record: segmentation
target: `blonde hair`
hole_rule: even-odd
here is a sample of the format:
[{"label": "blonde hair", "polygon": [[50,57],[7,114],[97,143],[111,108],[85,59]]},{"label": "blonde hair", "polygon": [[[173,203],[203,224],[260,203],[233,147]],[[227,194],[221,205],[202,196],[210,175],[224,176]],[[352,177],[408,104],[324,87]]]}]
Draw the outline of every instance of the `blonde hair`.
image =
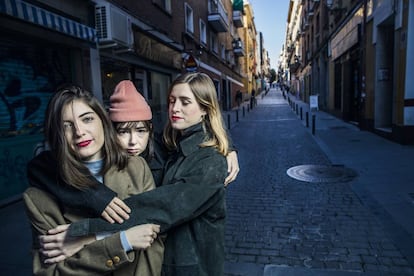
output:
[{"label": "blonde hair", "polygon": [[[213,82],[207,74],[195,72],[197,73],[187,73],[180,76],[171,84],[168,95],[170,94],[174,86],[178,84],[188,84],[197,102],[200,106],[200,108],[206,112],[203,122],[204,131],[208,133],[206,140],[199,145],[202,147],[215,147],[221,154],[225,156],[228,154],[229,142],[226,130],[223,123],[222,115],[218,101],[215,87]],[[163,138],[168,149],[175,149],[177,146],[177,137],[178,133],[176,129],[172,129],[169,119],[164,129]]]}]

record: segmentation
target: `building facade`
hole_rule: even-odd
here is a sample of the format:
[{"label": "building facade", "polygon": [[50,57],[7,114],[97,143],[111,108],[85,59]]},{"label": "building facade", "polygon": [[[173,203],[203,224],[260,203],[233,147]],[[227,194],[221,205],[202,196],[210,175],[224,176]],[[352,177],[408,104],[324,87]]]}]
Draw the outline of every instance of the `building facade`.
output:
[{"label": "building facade", "polygon": [[[413,62],[413,31],[414,25],[413,2],[401,0],[358,1],[354,0],[306,0],[298,1],[292,0],[289,12],[285,46],[279,72],[285,72],[284,81],[299,98],[308,103],[311,96],[317,96],[320,108],[346,121],[356,124],[362,129],[366,129],[398,142],[414,144],[413,115],[413,93],[412,78],[407,77],[412,74]],[[300,28],[296,29],[299,13],[300,15]]]},{"label": "building facade", "polygon": [[182,1],[160,0],[92,0],[88,1],[78,0],[0,0],[0,63],[2,78],[0,85],[0,175],[0,200],[18,195],[27,187],[26,164],[32,158],[35,145],[43,140],[43,130],[44,114],[48,101],[57,87],[64,83],[76,83],[91,91],[106,105],[116,84],[123,79],[131,79],[151,105],[153,112],[153,122],[157,131],[161,131],[166,119],[168,87],[177,75],[190,71],[206,72],[214,81],[222,109],[227,110],[236,106],[235,94],[239,90],[249,92],[256,79],[255,57],[247,63],[246,44],[250,52],[256,53],[254,18],[246,19],[246,6],[243,0],[192,0]]}]

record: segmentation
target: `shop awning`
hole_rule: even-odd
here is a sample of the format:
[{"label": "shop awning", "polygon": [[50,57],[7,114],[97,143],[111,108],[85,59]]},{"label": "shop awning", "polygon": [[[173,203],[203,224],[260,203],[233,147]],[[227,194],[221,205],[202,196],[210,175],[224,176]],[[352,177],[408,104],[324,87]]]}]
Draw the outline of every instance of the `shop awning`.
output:
[{"label": "shop awning", "polygon": [[0,0],[0,13],[6,14],[37,25],[63,33],[67,35],[92,42],[96,42],[97,41],[95,29],[62,16],[51,12],[44,9],[20,0]]}]

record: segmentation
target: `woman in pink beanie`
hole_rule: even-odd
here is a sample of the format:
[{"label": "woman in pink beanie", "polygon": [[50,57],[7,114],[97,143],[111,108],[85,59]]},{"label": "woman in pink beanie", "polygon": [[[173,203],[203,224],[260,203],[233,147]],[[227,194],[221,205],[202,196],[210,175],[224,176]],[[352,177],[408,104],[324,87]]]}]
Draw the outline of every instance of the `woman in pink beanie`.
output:
[{"label": "woman in pink beanie", "polygon": [[142,156],[148,163],[153,174],[154,180],[158,187],[162,180],[162,171],[166,157],[166,150],[158,136],[154,135],[154,131],[152,121],[152,114],[151,109],[144,97],[138,92],[131,80],[122,80],[115,88],[114,92],[110,98],[109,116],[117,132],[117,136],[122,148],[126,150],[130,156]]}]

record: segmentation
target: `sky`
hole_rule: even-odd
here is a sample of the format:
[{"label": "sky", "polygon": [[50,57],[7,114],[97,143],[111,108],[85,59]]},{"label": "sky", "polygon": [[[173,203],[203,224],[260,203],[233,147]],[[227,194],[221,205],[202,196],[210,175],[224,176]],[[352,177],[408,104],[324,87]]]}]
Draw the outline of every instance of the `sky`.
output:
[{"label": "sky", "polygon": [[257,33],[262,32],[264,40],[264,47],[268,51],[271,62],[271,68],[277,69],[279,55],[285,40],[286,24],[287,23],[288,9],[290,0],[248,0],[253,7],[254,19]]}]

